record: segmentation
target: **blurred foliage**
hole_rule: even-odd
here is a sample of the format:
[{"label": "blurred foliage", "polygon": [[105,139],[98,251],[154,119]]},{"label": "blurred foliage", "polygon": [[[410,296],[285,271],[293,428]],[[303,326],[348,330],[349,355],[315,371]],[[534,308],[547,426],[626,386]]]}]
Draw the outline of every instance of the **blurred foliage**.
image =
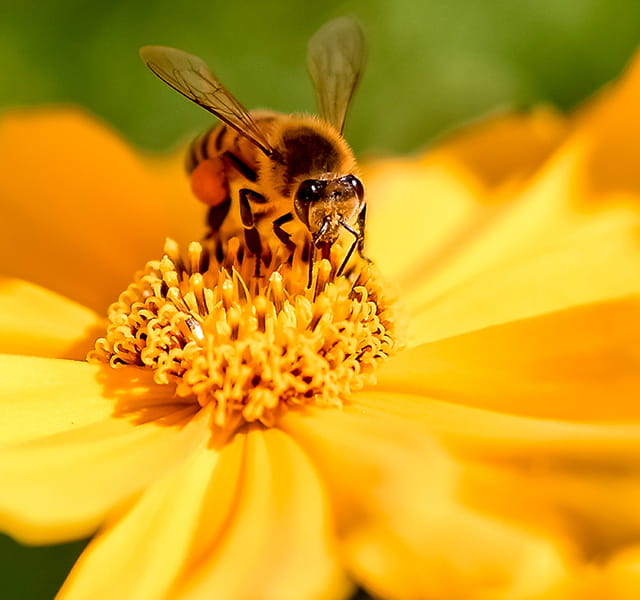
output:
[{"label": "blurred foliage", "polygon": [[6,536],[0,535],[0,597],[4,600],[16,600],[49,599],[53,597],[62,584],[67,573],[86,544],[86,542],[74,542],[57,546],[43,547],[30,547],[24,546],[12,540]]},{"label": "blurred foliage", "polygon": [[153,2],[64,0],[1,0],[0,5],[0,106],[68,102],[83,105],[110,123],[140,147],[155,150],[167,148],[211,123],[211,117],[156,80],[143,66],[136,51],[143,44],[172,45],[202,56],[226,85],[250,108],[265,107],[288,112],[314,110],[313,95],[305,70],[306,39],[325,21],[340,14],[353,14],[362,22],[370,44],[368,68],[348,120],[347,137],[357,150],[406,151],[419,147],[449,127],[497,108],[523,107],[542,102],[569,108],[618,74],[640,40],[640,4],[635,0],[399,0],[327,0],[321,3],[303,3],[292,0],[229,2],[157,0]]},{"label": "blurred foliage", "polygon": [[[346,135],[357,151],[404,152],[420,147],[448,128],[491,111],[548,102],[566,110],[615,77],[632,55],[640,39],[640,3],[636,0],[394,0],[326,0],[321,3],[304,3],[293,0],[230,2],[157,0],[153,2],[65,0],[0,0],[0,103],[2,107],[49,103],[80,104],[111,124],[142,149],[166,150],[211,123],[211,117],[163,85],[143,67],[136,50],[144,44],[172,45],[202,56],[226,85],[248,108],[267,107],[286,112],[313,111],[313,94],[305,70],[306,39],[324,22],[340,14],[353,14],[361,21],[370,43],[368,68],[350,114]],[[81,542],[54,548],[28,549],[0,537],[0,571],[3,598],[50,598],[82,547]]]}]

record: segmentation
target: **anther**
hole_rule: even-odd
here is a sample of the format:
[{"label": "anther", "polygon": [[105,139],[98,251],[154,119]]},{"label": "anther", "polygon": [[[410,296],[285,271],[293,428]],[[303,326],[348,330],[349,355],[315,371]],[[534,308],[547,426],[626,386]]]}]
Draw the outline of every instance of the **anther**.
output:
[{"label": "anther", "polygon": [[223,307],[227,310],[231,307],[234,300],[234,285],[231,279],[226,278],[221,286],[221,294]]},{"label": "anther", "polygon": [[269,279],[268,294],[274,304],[276,312],[278,313],[282,310],[284,303],[284,299],[283,280],[282,275],[278,272],[274,270]]},{"label": "anther", "polygon": [[255,314],[257,319],[258,326],[258,330],[264,332],[266,328],[266,316],[269,304],[267,300],[264,296],[260,295],[254,299]]},{"label": "anther", "polygon": [[194,295],[197,304],[196,308],[198,313],[205,316],[207,312],[204,294],[203,275],[197,272],[190,276],[190,282]]},{"label": "anther", "polygon": [[[254,277],[254,258],[233,239],[191,244],[182,262],[176,243],[168,241],[163,259],[149,262],[145,269],[110,308],[106,336],[97,341],[90,358],[116,367],[127,364],[152,369],[155,383],[175,386],[173,393],[185,402],[193,402],[196,410],[212,404],[213,414],[212,427],[232,431],[246,422],[259,422],[266,427],[272,426],[285,411],[305,406],[340,407],[352,393],[372,381],[376,365],[394,351],[397,343],[393,316],[373,269],[365,265],[354,286],[351,278],[335,276],[336,256],[328,254],[313,265],[313,285],[307,285],[308,263],[298,251],[290,263],[280,247],[273,248],[270,260],[264,262],[264,277]],[[355,256],[357,270],[363,267],[361,259]]]},{"label": "anther", "polygon": [[327,259],[322,259],[318,264],[313,296],[314,302],[319,294],[323,292],[330,278],[332,269],[331,263]]},{"label": "anther", "polygon": [[202,260],[202,245],[198,242],[191,242],[188,247],[189,269],[192,274],[201,272]]}]

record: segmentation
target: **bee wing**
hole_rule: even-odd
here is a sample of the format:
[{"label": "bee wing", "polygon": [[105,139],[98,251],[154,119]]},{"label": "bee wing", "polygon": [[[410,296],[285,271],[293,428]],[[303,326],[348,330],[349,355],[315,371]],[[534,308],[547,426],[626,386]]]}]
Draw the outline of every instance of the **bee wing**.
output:
[{"label": "bee wing", "polygon": [[252,142],[263,152],[270,157],[275,151],[255,121],[234,95],[226,89],[209,69],[202,59],[175,48],[160,46],[145,46],[140,49],[141,59],[152,72],[171,87],[233,128]]},{"label": "bee wing", "polygon": [[313,35],[308,44],[308,69],[316,91],[318,107],[321,116],[342,133],[348,108],[364,67],[366,55],[366,44],[362,30],[356,21],[349,17],[340,17],[325,24]]}]

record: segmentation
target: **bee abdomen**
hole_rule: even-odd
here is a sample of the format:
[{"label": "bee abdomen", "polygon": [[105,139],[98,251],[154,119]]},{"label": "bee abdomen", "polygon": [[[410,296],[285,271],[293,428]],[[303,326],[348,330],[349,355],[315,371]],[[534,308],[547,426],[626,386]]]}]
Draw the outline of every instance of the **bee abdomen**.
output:
[{"label": "bee abdomen", "polygon": [[191,174],[200,163],[212,156],[212,148],[215,155],[220,155],[227,132],[227,126],[223,124],[212,127],[205,132],[197,136],[191,143],[187,154],[185,166],[188,173]]}]

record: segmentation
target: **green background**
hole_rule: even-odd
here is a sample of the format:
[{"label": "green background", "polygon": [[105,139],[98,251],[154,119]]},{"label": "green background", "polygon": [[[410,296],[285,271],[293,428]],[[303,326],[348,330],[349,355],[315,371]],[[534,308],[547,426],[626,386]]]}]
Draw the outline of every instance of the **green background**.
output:
[{"label": "green background", "polygon": [[[567,110],[619,74],[640,41],[640,2],[633,0],[391,0],[244,2],[176,1],[137,2],[114,0],[108,2],[0,0],[0,107],[53,103],[80,104],[114,126],[142,150],[166,151],[211,123],[209,115],[167,88],[145,69],[136,51],[143,44],[173,45],[203,57],[223,82],[248,108],[265,107],[288,112],[313,110],[313,95],[305,70],[305,42],[322,23],[335,16],[351,13],[361,21],[370,44],[367,70],[349,116],[345,135],[358,152],[392,153],[407,152],[423,146],[439,134],[463,122],[492,111],[548,103]],[[51,598],[82,546],[81,542],[58,548],[28,549],[0,537],[0,598]]]}]

